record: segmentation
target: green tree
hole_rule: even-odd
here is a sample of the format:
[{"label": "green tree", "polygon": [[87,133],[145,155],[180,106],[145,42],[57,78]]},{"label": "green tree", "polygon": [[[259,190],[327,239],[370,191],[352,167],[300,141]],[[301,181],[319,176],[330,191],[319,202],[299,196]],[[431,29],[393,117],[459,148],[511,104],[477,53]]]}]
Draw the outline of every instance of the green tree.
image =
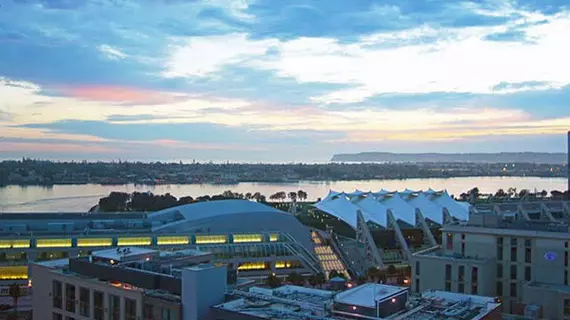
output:
[{"label": "green tree", "polygon": [[282,285],[282,280],[275,275],[273,274],[266,278],[265,283],[271,288],[276,288]]},{"label": "green tree", "polygon": [[295,192],[289,192],[288,196],[291,200],[292,202],[296,202],[297,198],[297,193]]},{"label": "green tree", "polygon": [[301,285],[304,281],[304,277],[296,272],[293,271],[288,275],[287,280],[289,282],[296,285]]}]

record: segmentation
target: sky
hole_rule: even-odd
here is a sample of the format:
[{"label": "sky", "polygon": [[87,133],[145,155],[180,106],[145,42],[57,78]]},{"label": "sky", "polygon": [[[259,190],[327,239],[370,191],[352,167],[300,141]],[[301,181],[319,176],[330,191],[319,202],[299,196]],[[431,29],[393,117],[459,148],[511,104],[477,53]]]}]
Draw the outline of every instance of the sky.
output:
[{"label": "sky", "polygon": [[369,151],[398,152],[562,152],[566,150],[565,133],[570,127],[570,0],[468,1],[421,0],[1,0],[0,5],[0,159],[27,157],[58,160],[224,161],[241,162],[319,162],[329,160],[333,154]]}]

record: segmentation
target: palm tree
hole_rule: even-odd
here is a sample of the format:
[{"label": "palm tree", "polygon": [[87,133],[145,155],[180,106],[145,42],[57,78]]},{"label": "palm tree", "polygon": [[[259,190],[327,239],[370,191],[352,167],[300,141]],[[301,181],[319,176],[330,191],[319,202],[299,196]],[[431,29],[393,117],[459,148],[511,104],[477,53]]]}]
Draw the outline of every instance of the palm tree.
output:
[{"label": "palm tree", "polygon": [[19,297],[20,299],[21,293],[20,286],[16,283],[14,283],[9,286],[9,294],[12,298],[13,300],[13,305],[16,312],[17,312],[17,308]]}]

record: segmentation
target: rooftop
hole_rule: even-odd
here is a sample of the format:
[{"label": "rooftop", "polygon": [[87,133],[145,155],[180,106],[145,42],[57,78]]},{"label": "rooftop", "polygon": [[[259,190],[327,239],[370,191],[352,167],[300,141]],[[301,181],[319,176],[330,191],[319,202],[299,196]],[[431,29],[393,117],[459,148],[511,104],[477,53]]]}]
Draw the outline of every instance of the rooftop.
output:
[{"label": "rooftop", "polygon": [[151,256],[158,255],[160,251],[156,250],[138,247],[126,247],[124,248],[117,248],[95,251],[92,253],[92,257],[102,259],[109,260],[113,260],[119,262],[127,260],[130,261],[138,259],[142,259],[146,256]]},{"label": "rooftop", "polygon": [[408,292],[408,288],[371,283],[368,283],[340,293],[335,296],[335,302],[344,304],[369,308],[375,308],[377,303],[395,297],[404,293]]},{"label": "rooftop", "polygon": [[226,310],[249,315],[264,319],[320,319],[324,320],[333,318],[326,317],[326,304],[332,302],[333,292],[296,286],[283,286],[276,289],[269,289],[254,287],[250,288],[249,292],[239,291],[233,291],[233,295],[239,299],[234,300],[215,306],[216,309]]},{"label": "rooftop", "polygon": [[410,297],[408,302],[411,308],[408,312],[391,317],[391,319],[398,320],[433,320],[437,319],[446,320],[473,320],[480,319],[498,309],[501,303],[497,303],[494,298],[447,292],[439,291],[428,291],[417,297]]},{"label": "rooftop", "polygon": [[542,283],[535,282],[534,282],[527,283],[527,286],[533,288],[546,289],[544,290],[553,291],[562,292],[567,294],[570,293],[570,286],[559,285]]}]

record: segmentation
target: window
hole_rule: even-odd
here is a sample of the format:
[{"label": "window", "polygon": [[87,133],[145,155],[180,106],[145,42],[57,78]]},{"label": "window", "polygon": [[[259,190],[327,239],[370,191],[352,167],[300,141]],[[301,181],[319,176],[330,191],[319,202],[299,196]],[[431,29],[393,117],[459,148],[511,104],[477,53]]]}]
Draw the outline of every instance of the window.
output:
[{"label": "window", "polygon": [[567,242],[565,242],[565,248],[568,248],[569,247],[569,243]]},{"label": "window", "polygon": [[503,248],[502,246],[498,246],[497,249],[497,260],[499,261],[503,260]]},{"label": "window", "polygon": [[61,314],[57,313],[53,312],[55,313],[52,313],[52,320],[63,320],[63,318]]},{"label": "window", "polygon": [[137,308],[137,304],[136,300],[125,298],[125,320],[136,320]]},{"label": "window", "polygon": [[502,296],[503,294],[503,285],[502,281],[497,281],[496,284],[496,295],[498,296]]},{"label": "window", "polygon": [[568,285],[568,273],[565,269],[564,272],[564,285]]},{"label": "window", "polygon": [[478,282],[478,268],[476,267],[472,267],[471,278],[471,282],[476,283]]},{"label": "window", "polygon": [[515,265],[511,265],[510,268],[510,279],[512,280],[516,280],[517,278],[517,266]]},{"label": "window", "polygon": [[503,237],[497,237],[497,244],[498,246],[502,246],[503,244]]},{"label": "window", "polygon": [[109,320],[120,320],[120,313],[121,315],[120,308],[120,297],[113,295],[109,295],[109,309],[110,311]]},{"label": "window", "polygon": [[517,260],[517,247],[511,247],[511,256],[510,261],[512,262],[516,262]]},{"label": "window", "polygon": [[452,276],[451,277],[452,270],[452,266],[448,264],[446,264],[445,269],[445,279],[446,281],[450,281]]},{"label": "window", "polygon": [[154,319],[154,306],[148,303],[144,305],[143,312],[143,319],[146,320],[150,320]]},{"label": "window", "polygon": [[532,245],[532,241],[529,239],[525,239],[524,242],[525,247],[531,247]]},{"label": "window", "polygon": [[88,288],[80,287],[80,292],[79,311],[80,315],[87,317],[90,317],[90,291]]},{"label": "window", "polygon": [[464,286],[464,282],[463,284],[462,282],[458,284],[458,292],[460,293],[464,293],[465,289]]},{"label": "window", "polygon": [[94,291],[93,294],[93,301],[94,307],[93,311],[94,317],[95,320],[103,320],[104,314],[104,295],[103,293],[98,291]]},{"label": "window", "polygon": [[526,248],[525,251],[525,263],[531,263],[532,261],[532,253],[531,248]]},{"label": "window", "polygon": [[510,283],[510,296],[514,298],[518,297],[517,296],[517,284],[515,283]]},{"label": "window", "polygon": [[461,243],[461,255],[464,256],[465,254],[465,243]]},{"label": "window", "polygon": [[451,291],[451,282],[447,281],[446,280],[445,287],[445,291]]},{"label": "window", "polygon": [[168,308],[162,308],[162,319],[160,320],[172,320],[171,314],[171,310]]},{"label": "window", "polygon": [[453,248],[453,234],[451,233],[447,233],[446,236],[446,245],[448,250],[452,250]]},{"label": "window", "polygon": [[63,293],[62,284],[60,281],[54,280],[52,282],[52,300],[53,308],[62,309],[62,303]]},{"label": "window", "polygon": [[525,268],[525,272],[524,277],[525,281],[530,281],[531,279],[531,268],[530,266],[526,266]]},{"label": "window", "polygon": [[418,293],[422,292],[421,291],[420,283],[420,279],[419,278],[415,280],[415,291]]},{"label": "window", "polygon": [[415,273],[416,275],[420,275],[420,263],[421,262],[417,261],[415,263]]},{"label": "window", "polygon": [[564,316],[566,317],[570,316],[570,299],[564,299]]},{"label": "window", "polygon": [[501,264],[497,264],[497,278],[502,278],[503,276],[503,265]]},{"label": "window", "polygon": [[464,281],[465,271],[465,267],[463,266],[459,266],[458,273],[458,281]]},{"label": "window", "polygon": [[476,295],[478,294],[478,287],[477,283],[472,283],[471,292],[471,294]]},{"label": "window", "polygon": [[517,238],[511,238],[510,240],[511,246],[517,246]]},{"label": "window", "polygon": [[75,294],[76,289],[74,285],[70,284],[65,284],[65,289],[66,311],[74,313],[76,312],[76,303],[75,305],[76,297],[76,292]]},{"label": "window", "polygon": [[464,240],[465,240],[466,237],[465,234],[461,234],[461,239]]},{"label": "window", "polygon": [[565,267],[568,267],[568,252],[565,252],[565,256],[564,263]]}]

